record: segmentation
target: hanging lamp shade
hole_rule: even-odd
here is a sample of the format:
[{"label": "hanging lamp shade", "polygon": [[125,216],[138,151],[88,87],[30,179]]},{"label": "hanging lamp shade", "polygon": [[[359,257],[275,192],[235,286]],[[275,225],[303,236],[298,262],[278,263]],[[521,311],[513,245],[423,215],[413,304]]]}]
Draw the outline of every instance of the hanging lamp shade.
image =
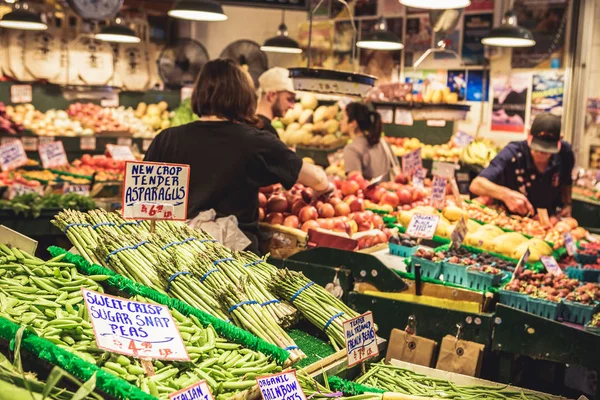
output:
[{"label": "hanging lamp shade", "polygon": [[366,49],[379,50],[402,50],[404,47],[397,35],[387,30],[387,24],[384,18],[382,16],[378,21],[373,32],[369,33],[363,38],[356,43],[357,47]]},{"label": "hanging lamp shade", "polygon": [[9,29],[32,30],[45,30],[49,27],[42,21],[40,16],[33,13],[27,10],[23,9],[15,9],[15,10],[4,15],[0,21],[0,27]]},{"label": "hanging lamp shade", "polygon": [[518,26],[515,13],[511,10],[506,13],[503,20],[503,24],[493,29],[487,36],[482,39],[482,43],[489,46],[508,47],[529,47],[534,46],[536,42],[531,31],[525,28]]},{"label": "hanging lamp shade", "polygon": [[287,27],[283,22],[279,27],[277,36],[267,39],[261,47],[260,49],[265,52],[285,53],[292,54],[298,54],[303,52],[299,46],[298,42],[289,37]]},{"label": "hanging lamp shade", "polygon": [[174,18],[197,21],[223,21],[228,19],[224,12],[222,7],[218,2],[210,0],[184,0],[176,2],[174,8],[168,11],[168,15]]},{"label": "hanging lamp shade", "polygon": [[100,32],[95,35],[96,39],[109,42],[122,43],[139,43],[141,40],[135,33],[132,29],[122,25],[110,25],[102,28]]},{"label": "hanging lamp shade", "polygon": [[436,10],[456,9],[465,8],[471,4],[471,0],[399,0],[400,4],[402,4],[408,7],[423,9]]}]

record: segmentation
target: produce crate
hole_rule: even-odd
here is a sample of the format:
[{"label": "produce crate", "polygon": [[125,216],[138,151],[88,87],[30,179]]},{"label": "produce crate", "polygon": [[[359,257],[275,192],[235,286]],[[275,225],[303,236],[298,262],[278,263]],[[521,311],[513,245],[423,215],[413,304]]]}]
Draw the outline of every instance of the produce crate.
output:
[{"label": "produce crate", "polygon": [[557,320],[561,314],[562,306],[562,302],[555,302],[533,297],[528,296],[527,301],[527,312],[549,319],[553,320]]},{"label": "produce crate", "polygon": [[575,260],[579,263],[583,265],[591,264],[595,264],[598,260],[598,256],[596,255],[581,254],[577,252],[576,252],[574,256]]},{"label": "produce crate", "polygon": [[461,265],[447,262],[442,262],[443,276],[444,281],[460,285],[467,286],[467,275],[466,266]]},{"label": "produce crate", "polygon": [[524,311],[527,311],[528,295],[522,293],[505,290],[501,289],[499,292],[499,302],[508,306]]},{"label": "produce crate", "polygon": [[489,287],[498,286],[502,279],[503,275],[502,273],[496,274],[490,274],[478,271],[474,271],[467,267],[467,285],[469,288],[482,291],[487,289]]},{"label": "produce crate", "polygon": [[419,246],[409,247],[408,247],[393,243],[388,243],[389,247],[389,252],[394,255],[406,258],[406,257],[410,257],[417,251],[418,247]]},{"label": "produce crate", "polygon": [[420,257],[412,256],[411,261],[412,273],[414,273],[414,267],[419,263],[421,270],[421,275],[430,278],[434,279],[438,279],[442,273],[443,269],[441,262],[436,262]]},{"label": "produce crate", "polygon": [[567,267],[566,272],[567,276],[572,279],[577,279],[583,282],[600,282],[600,270],[586,270],[581,268],[573,267]]},{"label": "produce crate", "polygon": [[592,305],[585,305],[580,303],[568,301],[565,300],[562,312],[562,317],[565,321],[581,325],[585,325],[591,321],[593,316],[598,309],[600,303]]}]

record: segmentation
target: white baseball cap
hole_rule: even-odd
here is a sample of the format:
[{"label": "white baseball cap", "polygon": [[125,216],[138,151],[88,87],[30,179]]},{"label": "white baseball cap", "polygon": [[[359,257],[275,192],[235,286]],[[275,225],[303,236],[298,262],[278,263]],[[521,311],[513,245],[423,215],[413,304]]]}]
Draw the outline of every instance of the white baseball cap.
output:
[{"label": "white baseball cap", "polygon": [[261,93],[276,92],[286,91],[294,93],[294,87],[292,79],[289,76],[289,72],[287,69],[279,67],[275,67],[268,70],[261,75],[258,80],[259,82],[259,89]]}]

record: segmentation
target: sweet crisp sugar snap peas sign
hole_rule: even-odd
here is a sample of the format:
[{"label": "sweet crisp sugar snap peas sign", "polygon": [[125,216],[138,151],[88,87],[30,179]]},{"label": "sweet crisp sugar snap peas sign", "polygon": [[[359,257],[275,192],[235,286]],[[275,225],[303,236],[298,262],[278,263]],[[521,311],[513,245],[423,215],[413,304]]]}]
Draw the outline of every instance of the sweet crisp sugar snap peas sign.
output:
[{"label": "sweet crisp sugar snap peas sign", "polygon": [[212,394],[209,387],[205,380],[202,380],[186,388],[180,390],[176,392],[169,394],[169,400],[212,400],[213,398]]},{"label": "sweet crisp sugar snap peas sign", "polygon": [[123,196],[123,217],[127,219],[152,219],[187,220],[187,206],[190,170],[189,165],[146,162],[127,162],[126,166]]},{"label": "sweet crisp sugar snap peas sign", "polygon": [[345,336],[347,355],[347,359],[348,367],[351,367],[367,359],[378,355],[379,353],[372,313],[369,311],[357,317],[343,322]]},{"label": "sweet crisp sugar snap peas sign", "polygon": [[166,306],[133,301],[92,291],[82,288],[82,293],[92,324],[98,348],[113,352],[144,359],[157,359],[173,361],[189,361],[190,359],[178,329],[171,314]]},{"label": "sweet crisp sugar snap peas sign", "polygon": [[263,400],[306,400],[306,397],[297,379],[295,370],[282,371],[281,373],[267,376],[257,377],[256,379],[260,389]]}]

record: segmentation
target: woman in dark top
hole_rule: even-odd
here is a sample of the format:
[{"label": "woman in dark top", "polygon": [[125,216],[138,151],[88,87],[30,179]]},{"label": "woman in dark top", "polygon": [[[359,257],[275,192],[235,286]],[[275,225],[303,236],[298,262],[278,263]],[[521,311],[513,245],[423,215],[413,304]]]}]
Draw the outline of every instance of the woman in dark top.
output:
[{"label": "woman in dark top", "polygon": [[256,98],[252,88],[240,68],[230,60],[219,59],[208,62],[203,68],[197,79],[192,96],[192,109],[201,119],[189,124],[164,130],[154,139],[146,154],[145,161],[189,164],[191,168],[188,205],[188,218],[193,218],[200,212],[214,208],[219,218],[231,215],[237,217],[239,227],[252,242],[249,249],[257,252],[258,214],[258,188],[279,183],[289,190],[297,181],[318,191],[326,191],[330,186],[323,169],[305,163],[276,137],[255,127]]}]

